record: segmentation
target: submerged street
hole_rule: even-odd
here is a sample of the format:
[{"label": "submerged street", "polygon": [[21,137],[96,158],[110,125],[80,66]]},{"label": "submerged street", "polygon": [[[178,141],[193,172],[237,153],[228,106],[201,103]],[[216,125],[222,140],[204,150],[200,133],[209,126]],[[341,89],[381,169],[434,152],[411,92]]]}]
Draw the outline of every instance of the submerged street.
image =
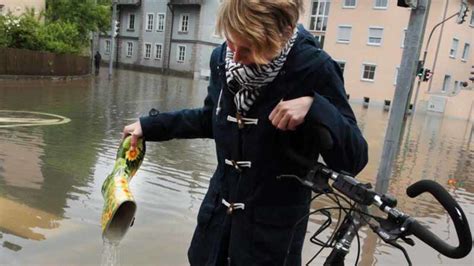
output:
[{"label": "submerged street", "polygon": [[[100,190],[103,182],[112,169],[123,128],[154,107],[162,112],[201,106],[207,91],[207,81],[124,70],[115,70],[113,79],[109,81],[104,67],[98,76],[75,80],[0,80],[0,264],[42,264],[67,265],[100,264],[103,246],[100,223],[103,201]],[[186,253],[196,222],[197,213],[216,165],[214,144],[212,140],[195,139],[191,140],[175,140],[159,143],[148,143],[144,162],[131,184],[131,189],[138,206],[136,221],[121,243],[117,262],[124,265],[152,264],[157,265],[187,265]],[[442,239],[457,246],[455,230],[448,216],[433,197],[424,194],[413,200],[404,194],[406,187],[420,179],[432,179],[443,185],[460,204],[474,229],[474,145],[472,124],[464,120],[456,120],[434,113],[426,114],[419,113],[409,118],[395,166],[395,174],[388,184],[383,184],[398,200],[398,207],[427,225]],[[376,186],[376,177],[388,116],[381,106],[363,107],[361,103],[351,102],[360,127],[369,144],[369,163],[357,178]],[[402,252],[385,244],[365,227],[361,232],[361,254],[359,265],[406,265]],[[454,261],[443,256],[415,238],[415,247],[402,244],[407,250],[414,265],[472,265],[474,257],[472,253],[464,259]],[[303,255],[305,264],[320,249],[308,240],[322,222],[323,217],[314,215],[310,219]],[[312,204],[313,208],[336,205],[325,197]],[[346,263],[352,266],[357,254],[355,241]],[[311,265],[320,265],[327,253],[323,252]],[[321,238],[325,239],[333,232],[327,229]]]}]

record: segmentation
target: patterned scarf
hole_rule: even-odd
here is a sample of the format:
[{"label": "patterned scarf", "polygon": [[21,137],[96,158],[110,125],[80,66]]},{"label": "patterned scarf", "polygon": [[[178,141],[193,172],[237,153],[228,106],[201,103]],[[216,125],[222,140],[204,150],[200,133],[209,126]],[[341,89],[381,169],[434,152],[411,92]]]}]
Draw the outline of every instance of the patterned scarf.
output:
[{"label": "patterned scarf", "polygon": [[292,47],[296,40],[297,34],[298,32],[296,27],[295,32],[285,45],[280,54],[267,64],[261,65],[244,65],[234,62],[233,59],[234,54],[227,46],[226,57],[226,79],[230,90],[234,95],[235,93],[234,100],[238,112],[245,116],[260,94],[260,89],[273,81],[280,71],[283,66]]}]

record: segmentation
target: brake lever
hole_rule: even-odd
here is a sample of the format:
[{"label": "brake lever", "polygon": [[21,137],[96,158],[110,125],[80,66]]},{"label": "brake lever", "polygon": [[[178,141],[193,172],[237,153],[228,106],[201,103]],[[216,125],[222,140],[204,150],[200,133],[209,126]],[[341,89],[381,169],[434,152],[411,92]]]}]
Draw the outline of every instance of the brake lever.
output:
[{"label": "brake lever", "polygon": [[400,239],[401,239],[406,243],[411,246],[414,246],[415,244],[414,240],[405,236],[401,236]]},{"label": "brake lever", "polygon": [[[381,226],[379,226],[373,225],[369,223],[369,225],[373,232],[377,234],[384,242],[402,251],[409,265],[411,266],[412,264],[407,252],[401,245],[396,242],[399,238],[401,239],[408,244],[412,246],[415,244],[413,240],[403,235],[398,235],[394,234],[393,235],[391,230],[390,232],[386,230]],[[377,219],[377,221],[386,221],[381,219]]]},{"label": "brake lever", "polygon": [[292,178],[297,180],[303,185],[310,188],[310,189],[316,193],[320,193],[322,194],[329,193],[333,192],[333,190],[329,184],[328,182],[329,178],[326,176],[322,175],[318,175],[318,170],[319,169],[315,168],[310,169],[305,177],[306,178],[300,178],[299,176],[295,175],[280,175],[276,177],[277,179],[288,178]]},{"label": "brake lever", "polygon": [[409,266],[412,266],[412,263],[405,248],[403,247],[395,241],[387,241],[389,242],[385,242],[387,243],[400,250],[401,250],[404,255],[406,260],[407,260]]}]

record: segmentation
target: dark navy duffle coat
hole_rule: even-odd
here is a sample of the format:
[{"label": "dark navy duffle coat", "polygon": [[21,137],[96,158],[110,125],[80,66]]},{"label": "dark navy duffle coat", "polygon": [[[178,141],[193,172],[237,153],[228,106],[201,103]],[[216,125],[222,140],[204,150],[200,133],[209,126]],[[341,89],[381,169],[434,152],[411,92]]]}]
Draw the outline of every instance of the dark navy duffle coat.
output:
[{"label": "dark navy duffle coat", "polygon": [[[190,265],[282,265],[295,223],[308,213],[311,191],[292,179],[276,179],[277,175],[286,174],[306,175],[307,169],[295,163],[288,153],[288,149],[296,150],[306,158],[314,160],[321,154],[326,164],[336,170],[344,170],[353,174],[358,173],[367,163],[367,144],[357,126],[355,117],[347,101],[341,71],[337,64],[328,54],[321,50],[311,34],[299,25],[299,34],[280,73],[273,82],[263,88],[258,100],[244,118],[238,119],[232,93],[227,86],[225,76],[225,43],[213,51],[210,62],[211,73],[207,95],[202,108],[163,113],[151,112],[149,116],[140,118],[145,141],[163,141],[175,138],[211,138],[215,140],[217,156],[217,168],[210,181],[209,187],[198,213],[197,224],[188,253]],[[279,101],[297,98],[303,96],[313,96],[314,100],[304,121],[295,131],[281,131],[274,127],[268,117]],[[302,247],[306,230],[307,218],[296,227],[288,258],[287,265],[300,265]],[[312,125],[322,126],[329,131],[333,141],[332,149],[323,150],[318,147]]]}]

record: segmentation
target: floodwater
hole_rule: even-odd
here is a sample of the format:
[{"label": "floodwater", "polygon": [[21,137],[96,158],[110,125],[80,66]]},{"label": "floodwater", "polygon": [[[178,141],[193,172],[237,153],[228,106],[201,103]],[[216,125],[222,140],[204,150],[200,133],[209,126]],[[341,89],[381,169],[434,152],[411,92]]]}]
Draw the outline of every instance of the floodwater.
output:
[{"label": "floodwater", "polygon": [[[103,201],[100,189],[105,178],[112,169],[123,126],[146,114],[150,108],[156,107],[161,111],[200,106],[206,94],[206,82],[175,77],[121,70],[116,71],[114,79],[108,80],[105,68],[98,77],[68,81],[35,80],[31,81],[0,81],[0,264],[24,265],[33,264],[56,265],[99,265],[105,261],[113,264],[130,265],[187,265],[186,253],[196,221],[196,215],[215,165],[215,151],[212,140],[176,140],[159,143],[148,143],[145,162],[130,184],[138,206],[135,223],[116,250],[109,250],[102,243],[100,221]],[[421,221],[442,238],[456,246],[457,240],[454,227],[449,217],[431,196],[423,195],[411,200],[405,193],[405,188],[419,179],[432,179],[446,187],[463,208],[474,230],[474,147],[472,123],[460,120],[451,120],[435,114],[418,114],[409,120],[395,168],[395,174],[389,183],[378,183],[398,198],[398,207]],[[359,178],[374,185],[388,117],[380,106],[371,106],[367,109],[356,103],[352,103],[361,128],[370,145],[370,162]],[[360,265],[406,265],[402,252],[382,242],[368,229],[360,230],[361,242]],[[416,246],[405,245],[414,265],[473,265],[474,254],[460,260],[447,259],[415,238]],[[319,227],[323,217],[315,215],[311,218],[304,252],[304,262],[308,261],[319,250],[308,239]],[[354,264],[357,253],[355,240],[346,265]],[[311,265],[320,265],[327,252],[323,252]],[[329,199],[322,199],[315,207],[330,204]],[[113,258],[104,258],[104,254],[113,254]]]}]

